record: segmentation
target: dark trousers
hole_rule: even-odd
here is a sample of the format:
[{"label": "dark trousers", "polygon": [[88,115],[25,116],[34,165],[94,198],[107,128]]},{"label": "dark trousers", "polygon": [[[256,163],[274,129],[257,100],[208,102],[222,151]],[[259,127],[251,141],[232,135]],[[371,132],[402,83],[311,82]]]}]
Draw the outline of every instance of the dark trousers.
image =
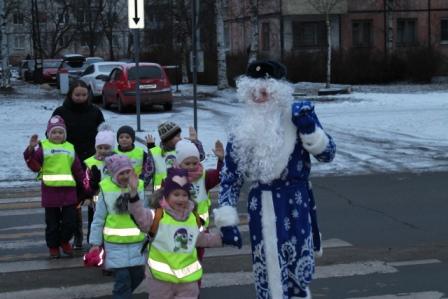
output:
[{"label": "dark trousers", "polygon": [[[77,245],[81,246],[83,241],[83,223],[82,208],[81,206],[77,208],[76,223],[76,229],[74,235],[74,244]],[[90,207],[88,207],[88,223],[87,242],[89,243],[90,230],[94,215],[94,209]]]},{"label": "dark trousers", "polygon": [[115,281],[113,289],[113,299],[128,299],[132,298],[132,292],[138,287],[145,277],[145,268],[142,264],[142,266],[138,266],[123,268],[118,268],[114,269],[114,275]]},{"label": "dark trousers", "polygon": [[72,205],[70,206],[59,207],[53,208],[45,208],[45,216],[46,228],[45,232],[46,242],[48,247],[59,247],[62,242],[67,242],[71,239],[76,228],[76,205]]},{"label": "dark trousers", "polygon": [[94,214],[94,210],[93,208],[89,206],[88,209],[88,227],[87,238],[87,242],[90,243],[89,240],[91,228],[91,225],[93,221]]},{"label": "dark trousers", "polygon": [[74,245],[77,246],[82,246],[83,240],[83,230],[82,211],[82,207],[80,204],[77,208],[76,206],[76,227],[74,233]]}]

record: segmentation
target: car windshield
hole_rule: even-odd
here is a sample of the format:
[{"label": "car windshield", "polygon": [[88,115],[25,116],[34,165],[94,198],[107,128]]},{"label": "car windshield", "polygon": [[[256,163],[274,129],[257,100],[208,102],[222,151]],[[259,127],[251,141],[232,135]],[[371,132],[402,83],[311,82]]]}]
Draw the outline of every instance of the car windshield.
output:
[{"label": "car windshield", "polygon": [[43,64],[43,68],[58,68],[60,64],[60,61],[44,61]]},{"label": "car windshield", "polygon": [[117,64],[111,64],[109,65],[102,65],[98,66],[98,71],[102,73],[106,73],[109,74],[112,70],[114,68],[120,66]]},{"label": "car windshield", "polygon": [[67,69],[82,69],[84,65],[84,62],[82,61],[66,61],[63,63],[63,67]]},{"label": "car windshield", "polygon": [[[162,75],[162,72],[160,68],[156,66],[139,66],[139,75],[140,79],[161,79]],[[137,78],[137,71],[136,67],[133,67],[129,69],[129,80],[136,80]]]},{"label": "car windshield", "polygon": [[98,62],[105,61],[101,58],[87,58],[86,61],[86,63],[91,64],[96,63],[94,62]]}]

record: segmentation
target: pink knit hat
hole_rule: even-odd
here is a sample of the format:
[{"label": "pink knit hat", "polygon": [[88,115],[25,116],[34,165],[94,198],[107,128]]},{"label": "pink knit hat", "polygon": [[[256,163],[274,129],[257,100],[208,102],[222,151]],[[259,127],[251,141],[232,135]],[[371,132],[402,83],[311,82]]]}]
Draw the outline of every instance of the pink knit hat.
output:
[{"label": "pink knit hat", "polygon": [[106,167],[109,172],[111,175],[114,181],[116,181],[117,177],[122,171],[127,170],[132,170],[133,166],[131,160],[126,156],[116,154],[105,158]]},{"label": "pink knit hat", "polygon": [[188,174],[187,170],[183,169],[180,169],[172,167],[167,169],[167,176],[163,182],[163,194],[165,198],[168,198],[169,194],[173,191],[177,189],[181,189],[185,191],[189,194],[191,188],[191,184],[188,180]]},{"label": "pink knit hat", "polygon": [[54,115],[56,116],[52,116],[48,122],[46,132],[47,136],[49,136],[52,130],[56,128],[59,128],[64,130],[64,134],[66,135],[66,127],[63,118],[58,115]]}]

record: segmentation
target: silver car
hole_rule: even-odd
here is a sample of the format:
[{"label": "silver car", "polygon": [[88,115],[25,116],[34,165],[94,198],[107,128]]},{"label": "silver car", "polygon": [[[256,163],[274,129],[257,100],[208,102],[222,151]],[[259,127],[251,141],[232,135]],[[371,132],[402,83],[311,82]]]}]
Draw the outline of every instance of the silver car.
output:
[{"label": "silver car", "polygon": [[102,91],[105,81],[97,78],[100,75],[104,75],[108,76],[113,69],[121,65],[127,64],[123,62],[109,61],[105,61],[103,62],[97,62],[92,64],[88,66],[80,76],[80,80],[84,81],[89,87],[89,92],[93,100],[94,98],[102,95]]}]

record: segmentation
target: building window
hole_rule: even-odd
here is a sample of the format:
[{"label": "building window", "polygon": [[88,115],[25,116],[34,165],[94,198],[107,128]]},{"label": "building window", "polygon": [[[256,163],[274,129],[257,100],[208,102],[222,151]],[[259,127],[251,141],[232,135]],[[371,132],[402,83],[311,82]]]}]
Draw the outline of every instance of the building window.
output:
[{"label": "building window", "polygon": [[397,45],[400,46],[415,46],[417,43],[417,21],[414,19],[398,19],[397,22]]},{"label": "building window", "polygon": [[261,26],[262,34],[262,50],[265,51],[269,51],[270,49],[270,24],[266,22],[267,23],[262,23],[262,28]]},{"label": "building window", "polygon": [[25,36],[23,35],[16,35],[14,38],[14,48],[18,50],[26,48],[25,47]]},{"label": "building window", "polygon": [[325,22],[321,21],[315,22],[293,22],[293,48],[310,47],[318,47],[325,46],[327,43]]},{"label": "building window", "polygon": [[352,37],[353,47],[371,47],[373,38],[372,37],[372,22],[369,20],[363,20],[359,21],[353,21],[352,24]]},{"label": "building window", "polygon": [[13,24],[20,25],[24,24],[24,17],[23,13],[19,12],[13,14]]},{"label": "building window", "polygon": [[448,19],[442,19],[441,22],[441,41],[444,42],[448,42]]}]

